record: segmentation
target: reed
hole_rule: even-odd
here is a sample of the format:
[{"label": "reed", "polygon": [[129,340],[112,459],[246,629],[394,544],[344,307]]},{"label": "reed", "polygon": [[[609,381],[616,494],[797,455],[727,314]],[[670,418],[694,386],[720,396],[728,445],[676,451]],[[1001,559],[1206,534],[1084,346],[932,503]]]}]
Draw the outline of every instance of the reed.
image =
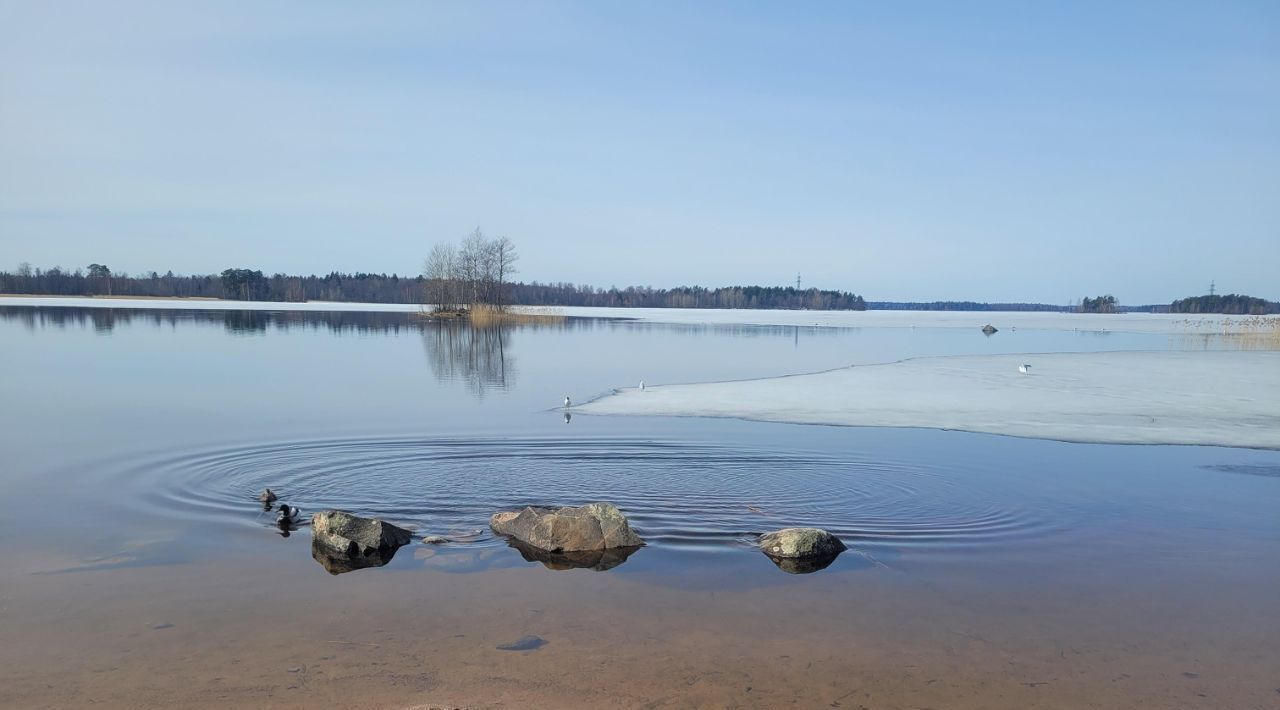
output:
[{"label": "reed", "polygon": [[483,328],[514,325],[543,325],[563,323],[566,317],[561,313],[553,309],[544,309],[522,308],[518,310],[487,305],[477,305],[467,312],[471,325],[476,328]]}]

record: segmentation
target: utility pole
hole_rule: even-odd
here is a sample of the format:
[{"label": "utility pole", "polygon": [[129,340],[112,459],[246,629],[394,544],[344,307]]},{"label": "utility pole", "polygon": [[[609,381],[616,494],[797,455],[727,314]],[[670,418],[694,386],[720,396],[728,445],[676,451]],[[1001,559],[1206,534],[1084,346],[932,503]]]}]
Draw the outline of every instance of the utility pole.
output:
[{"label": "utility pole", "polygon": [[799,272],[797,273],[796,282],[796,289],[798,292],[801,288],[801,277]]}]

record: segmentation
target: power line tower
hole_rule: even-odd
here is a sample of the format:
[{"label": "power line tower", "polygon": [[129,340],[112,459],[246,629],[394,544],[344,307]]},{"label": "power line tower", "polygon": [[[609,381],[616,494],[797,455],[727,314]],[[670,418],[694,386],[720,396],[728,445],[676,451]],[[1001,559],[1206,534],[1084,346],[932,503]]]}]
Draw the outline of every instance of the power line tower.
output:
[{"label": "power line tower", "polygon": [[1209,287],[1209,295],[1211,296],[1215,295],[1216,291],[1215,282],[1211,281],[1211,283]]},{"label": "power line tower", "polygon": [[796,278],[796,289],[798,292],[801,288],[801,276],[799,272],[798,271]]}]

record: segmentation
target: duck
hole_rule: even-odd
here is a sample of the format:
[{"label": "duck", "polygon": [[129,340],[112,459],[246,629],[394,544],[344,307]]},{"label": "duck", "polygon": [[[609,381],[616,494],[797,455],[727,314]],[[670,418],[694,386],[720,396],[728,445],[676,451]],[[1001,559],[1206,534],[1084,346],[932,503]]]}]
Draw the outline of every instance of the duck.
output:
[{"label": "duck", "polygon": [[278,499],[277,495],[269,488],[265,488],[263,492],[258,496],[259,501],[268,506],[273,503]]},{"label": "duck", "polygon": [[301,513],[299,508],[290,506],[287,504],[282,503],[279,508],[278,516],[276,520],[277,524],[284,526],[295,523],[299,520]]}]

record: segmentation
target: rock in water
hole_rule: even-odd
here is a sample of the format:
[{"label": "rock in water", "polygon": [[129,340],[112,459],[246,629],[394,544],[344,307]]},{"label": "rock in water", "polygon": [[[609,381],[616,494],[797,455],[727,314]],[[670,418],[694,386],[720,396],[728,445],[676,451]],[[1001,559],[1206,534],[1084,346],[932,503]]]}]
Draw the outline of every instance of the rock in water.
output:
[{"label": "rock in water", "polygon": [[527,635],[511,643],[496,646],[497,650],[512,651],[534,651],[545,645],[549,642],[536,635]]},{"label": "rock in water", "polygon": [[495,512],[489,524],[495,533],[511,537],[533,547],[553,552],[568,552],[642,546],[642,539],[632,531],[626,518],[614,505],[602,501],[578,507],[549,508],[545,507],[527,507],[520,511]]},{"label": "rock in water", "polygon": [[363,568],[383,565],[390,561],[397,549],[411,541],[412,535],[409,531],[377,519],[364,518],[340,511],[326,511],[313,515],[311,529],[313,534],[312,547],[313,557],[334,575]]},{"label": "rock in water", "polygon": [[999,331],[989,323],[982,328],[982,332],[987,335],[991,335]]},{"label": "rock in water", "polygon": [[761,550],[775,562],[783,571],[794,574],[801,574],[815,571],[825,568],[842,552],[848,548],[836,537],[825,530],[813,528],[786,528],[761,536],[759,545]]}]

